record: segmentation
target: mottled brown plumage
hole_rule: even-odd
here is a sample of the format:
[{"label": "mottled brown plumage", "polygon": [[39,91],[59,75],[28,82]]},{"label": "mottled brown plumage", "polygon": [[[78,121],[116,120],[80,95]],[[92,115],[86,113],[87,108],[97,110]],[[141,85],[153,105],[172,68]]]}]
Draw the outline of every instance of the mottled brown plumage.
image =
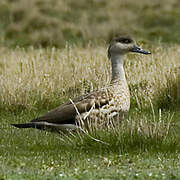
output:
[{"label": "mottled brown plumage", "polygon": [[89,125],[95,123],[100,125],[101,128],[101,124],[105,124],[110,118],[118,122],[119,122],[129,110],[130,106],[130,98],[129,89],[126,80],[123,65],[123,57],[126,53],[130,52],[134,52],[146,54],[150,54],[150,52],[144,50],[138,47],[133,39],[129,37],[120,37],[112,40],[108,49],[108,57],[110,58],[112,65],[112,79],[110,85],[98,91],[92,92],[86,95],[81,96],[75,99],[64,104],[42,116],[27,123],[21,124],[11,124],[14,126],[20,128],[26,128],[49,129],[53,130],[76,129],[80,125]]}]

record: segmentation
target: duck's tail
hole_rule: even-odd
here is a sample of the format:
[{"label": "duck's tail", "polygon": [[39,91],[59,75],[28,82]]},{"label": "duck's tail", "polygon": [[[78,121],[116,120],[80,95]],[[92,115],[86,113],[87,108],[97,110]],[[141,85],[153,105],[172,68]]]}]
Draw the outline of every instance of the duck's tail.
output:
[{"label": "duck's tail", "polygon": [[34,128],[42,130],[48,130],[57,131],[72,130],[77,130],[78,126],[74,124],[57,124],[45,122],[28,122],[30,123],[14,124],[10,124],[13,126],[19,128]]}]

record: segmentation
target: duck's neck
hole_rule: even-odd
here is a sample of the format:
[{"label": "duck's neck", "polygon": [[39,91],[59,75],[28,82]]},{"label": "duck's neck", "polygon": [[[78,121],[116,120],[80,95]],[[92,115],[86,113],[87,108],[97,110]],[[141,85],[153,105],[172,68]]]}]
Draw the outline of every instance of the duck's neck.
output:
[{"label": "duck's neck", "polygon": [[123,65],[124,61],[123,59],[124,55],[115,55],[117,56],[113,56],[111,57],[112,71],[112,78],[111,82],[117,81],[121,80],[126,81],[124,68]]}]

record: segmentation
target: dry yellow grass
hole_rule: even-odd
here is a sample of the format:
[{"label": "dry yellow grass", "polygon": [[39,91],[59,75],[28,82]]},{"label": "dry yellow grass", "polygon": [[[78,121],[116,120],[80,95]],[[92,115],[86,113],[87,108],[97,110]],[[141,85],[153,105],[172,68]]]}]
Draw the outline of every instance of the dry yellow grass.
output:
[{"label": "dry yellow grass", "polygon": [[[46,100],[58,102],[57,97],[65,98],[73,97],[99,88],[110,82],[110,62],[106,56],[106,47],[101,47],[84,49],[67,47],[64,49],[57,49],[53,48],[43,49],[38,49],[30,48],[26,50],[19,48],[13,50],[4,48],[0,49],[1,56],[0,69],[0,99],[1,107],[4,107],[14,105],[21,105],[25,107],[32,108],[38,104]],[[147,105],[163,92],[164,89],[170,88],[170,92],[174,93],[172,98],[176,99],[180,98],[179,93],[179,85],[180,60],[179,46],[165,47],[160,46],[150,50],[152,51],[152,55],[148,56],[134,55],[130,55],[126,57],[125,66],[128,82],[129,83],[132,97],[139,107],[143,107]]]}]

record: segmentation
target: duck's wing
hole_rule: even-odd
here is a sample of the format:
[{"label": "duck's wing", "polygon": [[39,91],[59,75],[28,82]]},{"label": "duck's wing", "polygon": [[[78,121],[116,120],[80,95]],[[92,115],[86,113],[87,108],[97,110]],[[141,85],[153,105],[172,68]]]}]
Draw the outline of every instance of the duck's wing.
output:
[{"label": "duck's wing", "polygon": [[103,90],[95,92],[89,93],[91,94],[85,95],[79,96],[79,97],[66,103],[51,111],[46,114],[45,115],[31,121],[32,122],[42,122],[42,121],[51,123],[62,124],[71,124],[75,123],[75,118],[77,114],[82,114],[80,113],[88,112],[91,108],[93,106],[96,108],[98,108],[108,103],[108,98],[107,100],[108,95],[107,94],[107,90],[103,89]]}]

